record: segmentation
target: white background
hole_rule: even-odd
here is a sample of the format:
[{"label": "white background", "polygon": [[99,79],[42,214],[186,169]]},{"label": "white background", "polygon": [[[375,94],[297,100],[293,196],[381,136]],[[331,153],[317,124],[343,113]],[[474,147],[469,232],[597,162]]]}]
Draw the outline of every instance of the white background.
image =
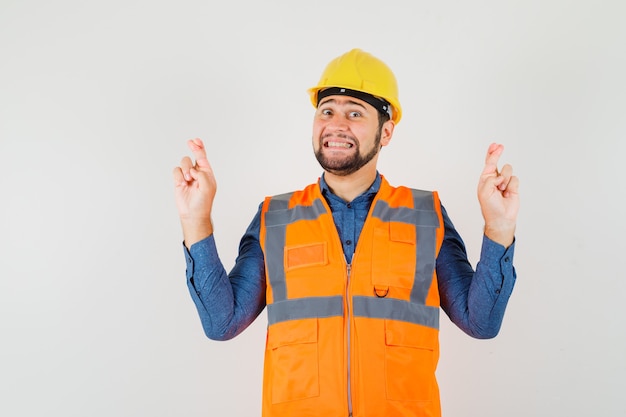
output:
[{"label": "white background", "polygon": [[0,0],[0,416],[254,416],[260,413],[262,354],[266,322],[265,313],[243,334],[227,343],[206,340],[185,283],[182,237],[174,204],[171,170],[187,152],[186,139],[203,137],[219,183],[214,218],[219,251],[227,268],[233,265],[239,239],[264,196],[296,189],[316,180],[321,171],[311,152],[310,133],[313,110],[305,90],[316,83],[327,61],[357,46],[383,59],[397,74],[404,114],[390,146],[382,151],[379,167],[392,184],[436,190],[465,240],[473,264],[479,255],[482,222],[474,191],[487,147],[493,141],[505,143],[503,162],[511,162],[522,183],[515,263],[519,276],[499,337],[488,341],[472,340],[442,317],[439,376],[444,416],[625,416],[623,389],[626,360],[623,256],[626,227],[622,208],[626,127],[626,7],[623,1],[303,1],[35,1]]}]

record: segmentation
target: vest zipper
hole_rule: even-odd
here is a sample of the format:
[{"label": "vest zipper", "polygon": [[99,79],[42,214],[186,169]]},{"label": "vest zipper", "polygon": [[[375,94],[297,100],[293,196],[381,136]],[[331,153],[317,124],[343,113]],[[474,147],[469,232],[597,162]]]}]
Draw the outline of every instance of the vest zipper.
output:
[{"label": "vest zipper", "polygon": [[346,290],[346,303],[347,315],[346,319],[347,325],[347,394],[349,417],[353,416],[352,415],[352,409],[351,386],[351,340],[350,299],[350,294],[349,290],[351,270],[351,263],[347,263],[346,266],[347,273]]}]

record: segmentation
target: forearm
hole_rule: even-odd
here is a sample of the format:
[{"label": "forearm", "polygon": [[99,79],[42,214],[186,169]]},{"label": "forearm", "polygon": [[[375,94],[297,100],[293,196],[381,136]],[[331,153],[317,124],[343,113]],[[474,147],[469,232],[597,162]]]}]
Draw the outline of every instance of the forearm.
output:
[{"label": "forearm", "polygon": [[218,256],[213,235],[192,245],[189,251],[185,250],[187,262],[187,280],[189,291],[198,311],[205,333],[210,338],[216,340],[227,340],[236,336],[249,326],[263,309],[265,304],[264,290],[265,286],[263,260],[259,256],[260,247],[256,250],[251,242],[245,242],[243,238],[240,254],[232,271],[228,275]]},{"label": "forearm", "polygon": [[202,219],[193,219],[182,217],[180,218],[184,240],[184,244],[188,250],[195,244],[205,239],[213,234],[213,227],[210,218]]},{"label": "forearm", "polygon": [[515,234],[515,223],[508,222],[502,225],[498,224],[486,224],[484,228],[484,233],[486,237],[495,242],[507,248],[513,243]]},{"label": "forearm", "polygon": [[467,297],[467,322],[472,336],[480,338],[491,338],[497,335],[501,327],[508,301],[514,287],[516,275],[512,262],[514,250],[514,243],[507,249],[484,236],[481,254],[481,258],[477,265],[476,271],[472,278]]},{"label": "forearm", "polygon": [[454,323],[470,336],[478,338],[491,338],[496,336],[500,329],[508,301],[514,285],[516,277],[513,265],[514,243],[506,248],[484,236],[480,259],[475,272],[468,260],[463,243],[457,233],[453,231],[446,231],[447,236],[437,261],[437,270],[442,308]]}]

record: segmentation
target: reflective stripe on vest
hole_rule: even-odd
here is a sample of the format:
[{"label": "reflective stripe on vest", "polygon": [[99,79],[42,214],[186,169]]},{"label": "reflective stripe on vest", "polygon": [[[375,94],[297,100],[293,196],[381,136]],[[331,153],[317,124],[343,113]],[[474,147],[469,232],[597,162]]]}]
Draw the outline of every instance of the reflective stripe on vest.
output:
[{"label": "reflective stripe on vest", "polygon": [[[415,225],[418,243],[416,247],[416,267],[410,301],[396,299],[361,296],[353,296],[353,316],[360,317],[399,320],[438,329],[439,325],[439,308],[425,305],[435,266],[436,242],[436,230],[440,225],[438,216],[434,209],[434,198],[430,191],[412,190],[414,207],[390,207],[387,202],[378,199],[371,214],[384,222],[397,222]],[[314,200],[312,206],[298,206],[288,208],[292,192],[272,198],[265,216],[266,235],[265,242],[267,273],[273,293],[274,302],[268,305],[268,325],[289,320],[343,316],[343,299],[341,295],[325,297],[310,297],[294,299],[287,299],[287,292],[284,265],[284,250],[286,239],[286,229],[289,224],[302,220],[315,220],[328,211],[319,198]]]},{"label": "reflective stripe on vest", "polygon": [[327,212],[322,202],[318,199],[310,206],[297,206],[291,209],[288,208],[289,201],[293,193],[289,193],[273,197],[265,217],[265,223],[267,231],[266,246],[266,256],[268,272],[274,296],[274,302],[286,300],[286,283],[283,259],[287,225],[300,220],[315,220],[321,215]]}]

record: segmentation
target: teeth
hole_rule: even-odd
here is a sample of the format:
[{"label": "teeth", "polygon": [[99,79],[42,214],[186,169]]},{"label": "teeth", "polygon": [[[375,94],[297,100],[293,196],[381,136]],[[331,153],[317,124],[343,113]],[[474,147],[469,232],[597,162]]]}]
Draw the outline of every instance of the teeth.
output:
[{"label": "teeth", "polygon": [[327,147],[334,147],[351,148],[352,146],[352,144],[344,142],[336,142],[330,141],[328,142],[327,143]]}]

